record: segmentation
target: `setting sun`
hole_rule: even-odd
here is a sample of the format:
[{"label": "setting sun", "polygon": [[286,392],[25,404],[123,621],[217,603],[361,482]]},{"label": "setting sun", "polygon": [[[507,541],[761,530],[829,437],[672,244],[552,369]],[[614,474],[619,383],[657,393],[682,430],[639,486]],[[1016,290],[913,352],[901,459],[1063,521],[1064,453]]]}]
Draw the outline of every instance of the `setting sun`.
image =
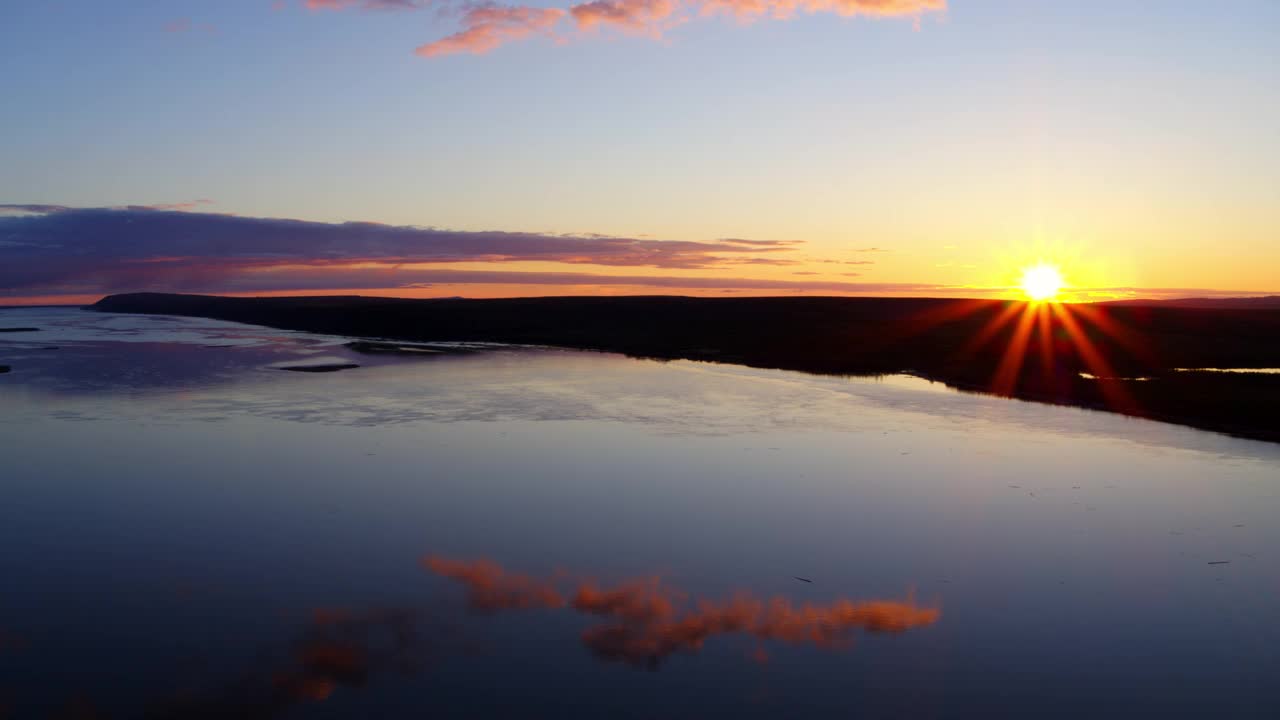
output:
[{"label": "setting sun", "polygon": [[1033,301],[1046,301],[1055,299],[1065,283],[1059,269],[1052,265],[1041,263],[1024,269],[1020,282],[1020,286],[1024,293]]}]

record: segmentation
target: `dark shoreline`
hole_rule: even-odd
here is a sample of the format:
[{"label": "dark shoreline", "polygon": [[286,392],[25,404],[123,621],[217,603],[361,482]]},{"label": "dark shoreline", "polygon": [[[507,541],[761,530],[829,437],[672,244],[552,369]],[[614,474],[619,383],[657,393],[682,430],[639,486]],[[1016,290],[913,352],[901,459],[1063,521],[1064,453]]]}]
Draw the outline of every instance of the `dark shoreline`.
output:
[{"label": "dark shoreline", "polygon": [[[108,296],[89,309],[116,312],[204,317],[300,331],[405,341],[480,341],[543,345],[613,352],[653,359],[689,359],[826,374],[862,376],[910,372],[961,390],[1119,413],[1280,443],[1280,375],[1176,371],[1180,368],[1280,368],[1280,309],[1210,309],[1155,305],[1082,305],[1067,316],[1012,301],[909,298],[696,298],[671,296],[565,297],[482,300],[420,300],[360,297],[241,298],[141,293]],[[1086,379],[1080,373],[1098,373],[1100,357],[1113,379]],[[1021,344],[1025,353],[1008,353]]]}]

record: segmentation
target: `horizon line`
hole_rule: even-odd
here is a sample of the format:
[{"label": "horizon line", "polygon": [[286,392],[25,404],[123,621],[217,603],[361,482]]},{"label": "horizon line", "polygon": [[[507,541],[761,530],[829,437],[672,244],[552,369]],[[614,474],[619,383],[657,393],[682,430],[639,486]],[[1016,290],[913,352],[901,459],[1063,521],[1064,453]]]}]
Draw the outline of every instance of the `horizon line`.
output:
[{"label": "horizon line", "polygon": [[746,294],[730,296],[670,293],[507,295],[496,297],[471,297],[460,295],[447,295],[423,297],[379,294],[309,292],[297,293],[186,293],[141,290],[85,296],[83,301],[49,302],[47,297],[32,297],[33,302],[22,302],[23,298],[7,299],[0,303],[0,309],[11,309],[45,307],[69,308],[74,307],[90,307],[107,298],[130,295],[162,295],[186,297],[209,297],[251,299],[352,298],[420,301],[447,300],[482,301],[494,300],[571,299],[648,298],[676,298],[710,300],[726,299],[741,300],[779,299],[908,300],[948,300],[953,301],[1050,303],[1077,305],[1148,302],[1158,304],[1194,301],[1217,302],[1280,298],[1280,291],[1209,296],[1195,295],[1168,297],[1144,297],[1140,296],[1090,300],[1058,299],[1047,301],[1037,301],[1026,298],[919,295],[848,295],[833,294],[750,295]]}]

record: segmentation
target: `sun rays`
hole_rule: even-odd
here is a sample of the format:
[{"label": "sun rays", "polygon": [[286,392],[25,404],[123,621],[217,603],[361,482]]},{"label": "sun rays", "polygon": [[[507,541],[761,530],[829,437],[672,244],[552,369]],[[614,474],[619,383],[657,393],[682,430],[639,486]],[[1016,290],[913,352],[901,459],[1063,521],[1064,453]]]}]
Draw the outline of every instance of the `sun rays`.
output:
[{"label": "sun rays", "polygon": [[905,326],[904,335],[930,334],[946,325],[964,326],[963,339],[939,366],[961,369],[956,382],[1000,395],[1052,401],[1082,395],[1097,395],[1097,404],[1134,415],[1138,409],[1117,368],[1152,365],[1156,352],[1141,341],[1139,332],[1117,321],[1117,315],[1103,306],[1070,303],[1067,298],[1071,286],[1058,265],[1043,260],[1023,266],[1017,287],[1026,299],[1001,301],[960,301],[916,315]]}]

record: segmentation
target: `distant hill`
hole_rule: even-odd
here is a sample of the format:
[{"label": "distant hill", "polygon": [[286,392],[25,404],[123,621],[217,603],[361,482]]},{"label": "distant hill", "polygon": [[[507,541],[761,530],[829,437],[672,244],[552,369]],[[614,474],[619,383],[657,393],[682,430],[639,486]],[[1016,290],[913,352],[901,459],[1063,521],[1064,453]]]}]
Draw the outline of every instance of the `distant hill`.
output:
[{"label": "distant hill", "polygon": [[1164,300],[1141,299],[1110,301],[1095,304],[1104,305],[1139,307],[1165,307],[1219,309],[1258,309],[1275,310],[1280,309],[1280,295],[1257,297],[1213,298],[1188,298]]}]

